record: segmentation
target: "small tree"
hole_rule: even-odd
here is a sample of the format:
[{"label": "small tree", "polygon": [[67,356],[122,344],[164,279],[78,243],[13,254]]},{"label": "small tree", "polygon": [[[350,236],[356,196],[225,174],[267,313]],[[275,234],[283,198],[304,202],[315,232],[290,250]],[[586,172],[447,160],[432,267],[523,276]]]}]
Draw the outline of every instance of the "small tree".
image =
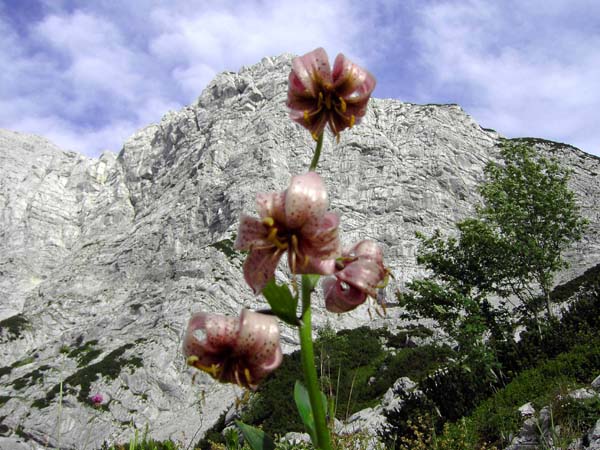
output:
[{"label": "small tree", "polygon": [[[435,319],[460,344],[475,348],[480,347],[484,331],[490,331],[495,339],[505,339],[511,331],[510,313],[505,303],[512,294],[520,299],[523,308],[516,310],[537,320],[540,308],[545,304],[547,314],[551,316],[550,295],[554,273],[567,265],[561,253],[570,245],[581,238],[587,222],[580,217],[573,193],[568,188],[569,171],[562,168],[557,162],[538,155],[535,150],[525,145],[507,142],[501,149],[503,164],[489,163],[485,170],[487,179],[481,189],[482,203],[477,209],[477,216],[457,223],[457,237],[444,238],[438,230],[430,238],[418,233],[421,244],[417,260],[433,273],[428,279],[412,281],[409,286],[413,292],[403,298],[408,310],[421,316]],[[493,304],[488,299],[491,293],[502,299]],[[541,289],[544,301],[539,302]]]},{"label": "small tree", "polygon": [[505,164],[488,164],[485,170],[487,181],[481,190],[484,204],[478,209],[479,220],[489,224],[502,244],[504,257],[502,278],[505,286],[525,304],[537,297],[531,289],[537,287],[542,291],[547,314],[551,317],[550,297],[554,276],[557,271],[568,266],[562,255],[564,250],[582,237],[587,221],[580,216],[573,192],[567,187],[571,171],[561,167],[558,162],[538,155],[535,150],[526,145],[509,143],[503,146],[501,154]]}]

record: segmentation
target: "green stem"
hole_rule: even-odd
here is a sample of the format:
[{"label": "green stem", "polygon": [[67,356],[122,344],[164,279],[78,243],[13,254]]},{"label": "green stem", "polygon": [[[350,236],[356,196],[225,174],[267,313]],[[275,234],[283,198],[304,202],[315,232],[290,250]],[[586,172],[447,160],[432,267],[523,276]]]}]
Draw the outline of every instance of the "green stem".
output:
[{"label": "green stem", "polygon": [[323,142],[324,131],[319,136],[317,141],[317,145],[315,150],[314,155],[309,168],[309,171],[315,171],[319,161]]},{"label": "green stem", "polygon": [[311,324],[311,301],[310,297],[314,284],[307,275],[302,275],[302,313],[301,324],[299,328],[301,348],[301,359],[306,386],[308,392],[313,414],[318,443],[316,443],[317,447],[322,450],[332,450],[332,447],[324,409],[315,366]]}]

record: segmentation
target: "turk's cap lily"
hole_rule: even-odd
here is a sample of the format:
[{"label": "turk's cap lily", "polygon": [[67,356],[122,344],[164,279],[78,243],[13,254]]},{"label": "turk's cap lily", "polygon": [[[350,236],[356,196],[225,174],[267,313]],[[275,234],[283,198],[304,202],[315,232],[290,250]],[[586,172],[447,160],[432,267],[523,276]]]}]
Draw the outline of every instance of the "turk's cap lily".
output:
[{"label": "turk's cap lily", "polygon": [[[244,309],[239,318],[202,312],[194,314],[190,320],[184,339],[183,349],[188,365],[192,366],[209,374],[218,381],[237,384],[252,389],[256,389],[259,382],[280,365],[283,357],[280,345],[280,337],[279,328],[275,317]],[[203,339],[199,339],[196,334],[200,331],[204,334]]]},{"label": "turk's cap lily", "polygon": [[341,131],[358,123],[365,114],[369,98],[377,82],[371,73],[352,62],[342,54],[338,54],[334,62],[333,70],[331,70],[327,53],[323,48],[318,48],[302,56],[294,58],[292,62],[292,69],[289,77],[287,105],[290,109],[290,118],[308,129],[315,139],[319,137],[328,123],[334,135],[338,136]]},{"label": "turk's cap lily", "polygon": [[329,203],[324,183],[321,177],[313,171],[292,177],[288,190],[281,192],[258,193],[257,200],[258,218],[242,215],[235,244],[235,249],[249,251],[243,267],[245,280],[256,294],[260,293],[269,280],[273,278],[277,266],[282,255],[287,252],[289,266],[294,274],[312,273],[326,275],[335,272],[335,260],[341,253],[338,231],[339,221],[337,214],[328,212]]},{"label": "turk's cap lily", "polygon": [[327,311],[339,313],[346,312],[354,309],[365,302],[368,296],[377,298],[377,289],[383,287],[390,271],[383,264],[383,253],[379,245],[369,240],[362,240],[349,251],[344,253],[339,262],[339,270],[331,277],[324,280],[323,285],[326,307]]}]

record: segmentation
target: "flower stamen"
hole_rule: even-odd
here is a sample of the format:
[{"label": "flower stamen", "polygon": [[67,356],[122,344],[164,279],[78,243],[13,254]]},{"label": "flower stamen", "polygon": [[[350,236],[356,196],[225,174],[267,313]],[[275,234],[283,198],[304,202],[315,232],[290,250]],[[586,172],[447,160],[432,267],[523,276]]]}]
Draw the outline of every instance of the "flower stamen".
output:
[{"label": "flower stamen", "polygon": [[340,102],[340,111],[341,113],[345,113],[347,109],[347,105],[345,101],[342,97],[338,97],[338,98]]}]

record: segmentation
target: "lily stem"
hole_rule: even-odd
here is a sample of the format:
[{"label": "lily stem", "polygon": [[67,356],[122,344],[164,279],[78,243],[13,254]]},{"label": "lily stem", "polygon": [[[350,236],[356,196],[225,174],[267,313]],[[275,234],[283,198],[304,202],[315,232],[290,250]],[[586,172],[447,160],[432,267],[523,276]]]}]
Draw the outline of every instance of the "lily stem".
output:
[{"label": "lily stem", "polygon": [[311,316],[311,293],[315,285],[307,275],[302,275],[302,311],[301,324],[299,329],[301,348],[301,361],[303,369],[306,386],[308,392],[313,414],[316,433],[318,442],[313,444],[320,450],[332,450],[330,435],[327,425],[324,406],[322,400],[322,394],[319,387],[315,363],[312,337]]},{"label": "lily stem", "polygon": [[315,171],[317,167],[320,157],[323,141],[324,132],[321,132],[321,133],[318,138],[316,148],[309,169],[309,171]]}]

